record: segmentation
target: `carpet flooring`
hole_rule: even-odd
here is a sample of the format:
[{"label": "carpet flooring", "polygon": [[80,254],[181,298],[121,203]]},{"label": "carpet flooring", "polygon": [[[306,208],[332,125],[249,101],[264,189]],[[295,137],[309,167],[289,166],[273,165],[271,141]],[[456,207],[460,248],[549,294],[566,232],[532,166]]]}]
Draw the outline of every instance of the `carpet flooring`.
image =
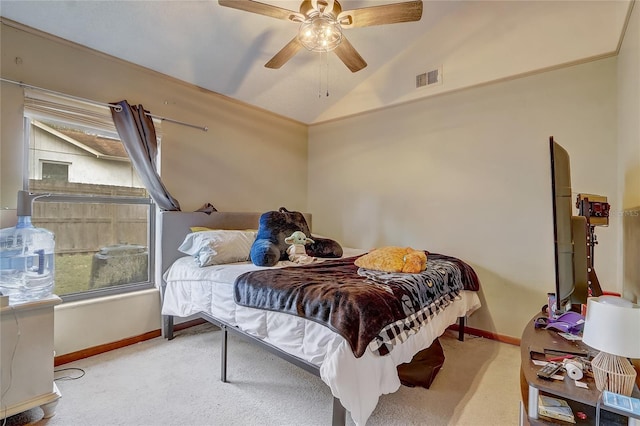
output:
[{"label": "carpet flooring", "polygon": [[[5,426],[35,425],[40,426],[122,425],[127,426],[186,425],[191,426],[226,425],[331,425],[332,397],[328,387],[317,377],[265,351],[230,334],[228,348],[228,383],[220,382],[220,331],[207,323],[178,332],[172,341],[157,338],[64,365],[56,368],[56,383],[62,395],[54,417],[43,420],[41,408],[36,408],[6,419]],[[396,393],[382,396],[367,425],[442,425],[497,426],[517,425],[520,399],[519,370],[519,347],[468,335],[463,343],[456,340],[457,334],[447,331],[440,339],[446,358],[444,365],[429,389],[401,387]],[[347,425],[353,425],[351,418],[347,415]]]}]

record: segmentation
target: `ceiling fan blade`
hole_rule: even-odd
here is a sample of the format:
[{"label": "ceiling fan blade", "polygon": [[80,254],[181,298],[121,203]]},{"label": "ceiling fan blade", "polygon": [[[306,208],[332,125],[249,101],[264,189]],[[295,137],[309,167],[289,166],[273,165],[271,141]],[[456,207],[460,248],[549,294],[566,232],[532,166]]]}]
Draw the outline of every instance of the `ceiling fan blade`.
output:
[{"label": "ceiling fan blade", "polygon": [[286,45],[273,57],[265,64],[265,67],[273,69],[278,69],[281,67],[289,60],[303,47],[296,36]]},{"label": "ceiling fan blade", "polygon": [[372,26],[415,21],[419,21],[422,18],[423,4],[421,0],[384,5],[368,7],[359,9],[348,10],[339,14],[337,19],[344,28],[350,28]]},{"label": "ceiling fan blade", "polygon": [[366,67],[368,65],[356,50],[346,38],[343,34],[341,43],[336,47],[334,51],[336,54],[349,69],[354,73]]},{"label": "ceiling fan blade", "polygon": [[218,3],[222,6],[250,12],[275,18],[285,20],[294,20],[291,18],[300,15],[298,12],[266,4],[251,0],[218,0]]}]

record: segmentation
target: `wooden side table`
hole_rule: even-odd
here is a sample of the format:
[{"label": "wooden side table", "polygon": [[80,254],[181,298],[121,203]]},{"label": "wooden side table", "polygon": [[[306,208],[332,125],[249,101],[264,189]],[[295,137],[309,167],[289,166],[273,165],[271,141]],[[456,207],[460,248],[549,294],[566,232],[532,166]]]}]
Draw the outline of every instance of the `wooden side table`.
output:
[{"label": "wooden side table", "polygon": [[62,302],[59,297],[53,295],[43,299],[7,306],[0,308],[0,364],[1,368],[0,385],[2,396],[0,403],[0,419],[40,406],[44,412],[44,418],[52,417],[55,413],[55,408],[61,395],[54,382],[54,306]]},{"label": "wooden side table", "polygon": [[[587,377],[581,380],[587,384],[588,390],[575,386],[574,381],[569,379],[548,381],[538,378],[537,373],[540,367],[531,362],[530,351],[543,352],[547,349],[563,352],[586,352],[594,355],[598,353],[580,341],[569,341],[558,335],[556,331],[534,328],[535,320],[544,314],[537,314],[526,325],[521,338],[521,386],[522,396],[520,424],[543,425],[553,424],[564,425],[569,425],[570,423],[559,421],[554,422],[547,419],[538,418],[538,397],[541,393],[546,395],[558,397],[567,401],[575,414],[580,411],[586,415],[586,419],[579,419],[576,415],[576,424],[583,425],[596,425],[596,408],[601,392],[597,390],[593,378]],[[636,421],[625,416],[607,411],[605,407],[601,407],[601,424],[612,425],[637,425]],[[632,395],[639,398],[640,392],[636,386]]]}]

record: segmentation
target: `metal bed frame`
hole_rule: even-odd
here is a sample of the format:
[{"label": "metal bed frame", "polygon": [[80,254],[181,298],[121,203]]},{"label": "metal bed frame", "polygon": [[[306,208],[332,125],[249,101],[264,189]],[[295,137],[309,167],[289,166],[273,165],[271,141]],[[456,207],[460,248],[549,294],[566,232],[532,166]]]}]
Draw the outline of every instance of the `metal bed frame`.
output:
[{"label": "metal bed frame", "polygon": [[[214,317],[205,313],[200,313],[199,317],[212,324],[220,328],[222,332],[221,349],[221,370],[220,377],[222,382],[227,383],[227,352],[228,332],[230,331],[248,342],[256,344],[271,353],[289,362],[320,378],[320,367],[307,361],[285,352],[273,345],[245,332],[240,329]],[[342,405],[339,399],[334,396],[333,399],[332,422],[332,426],[343,426],[346,422],[346,410]],[[163,336],[169,340],[173,339],[173,316],[163,316]],[[464,333],[465,317],[458,317],[458,340],[464,341]]]},{"label": "metal bed frame", "polygon": [[[156,262],[156,276],[161,278],[163,273],[178,257],[182,256],[177,249],[191,226],[204,226],[219,229],[256,229],[261,213],[247,213],[215,212],[210,215],[199,212],[188,213],[182,212],[160,212],[159,223],[160,237],[156,239],[158,243],[157,249],[160,254],[160,262]],[[269,343],[264,341],[206,313],[201,313],[197,316],[220,328],[222,332],[221,351],[221,381],[227,383],[227,352],[228,332],[230,331],[240,338],[264,348],[269,352],[320,378],[320,367],[307,361],[292,355]],[[338,398],[333,397],[332,426],[343,426],[346,421],[346,410]],[[174,338],[174,316],[163,316],[162,325],[162,336],[169,340]],[[465,317],[458,317],[458,340],[464,341]],[[308,224],[311,229],[311,215],[304,214]],[[162,295],[164,295],[165,284],[162,280]]]}]

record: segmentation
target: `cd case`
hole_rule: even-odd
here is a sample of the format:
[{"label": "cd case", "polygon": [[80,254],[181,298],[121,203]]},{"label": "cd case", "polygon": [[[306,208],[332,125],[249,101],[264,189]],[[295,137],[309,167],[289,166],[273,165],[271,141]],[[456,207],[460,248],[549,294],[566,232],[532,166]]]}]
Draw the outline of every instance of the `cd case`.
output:
[{"label": "cd case", "polygon": [[614,408],[634,414],[636,416],[640,416],[640,399],[627,396],[615,393],[605,390],[602,395],[604,405],[610,407]]}]

